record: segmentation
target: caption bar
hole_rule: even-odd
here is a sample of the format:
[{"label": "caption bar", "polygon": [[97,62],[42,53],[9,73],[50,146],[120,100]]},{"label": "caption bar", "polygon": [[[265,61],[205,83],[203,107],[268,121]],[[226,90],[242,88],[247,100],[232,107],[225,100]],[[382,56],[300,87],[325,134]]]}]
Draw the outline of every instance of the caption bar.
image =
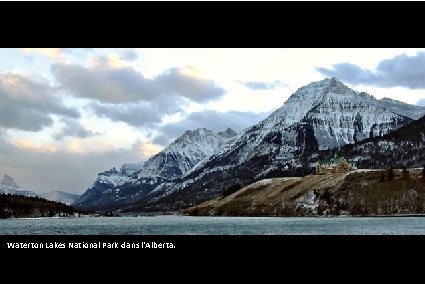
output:
[{"label": "caption bar", "polygon": [[175,247],[174,243],[170,242],[158,242],[153,241],[149,242],[7,242],[6,244],[8,249],[66,249],[64,248],[73,249],[174,249]]}]

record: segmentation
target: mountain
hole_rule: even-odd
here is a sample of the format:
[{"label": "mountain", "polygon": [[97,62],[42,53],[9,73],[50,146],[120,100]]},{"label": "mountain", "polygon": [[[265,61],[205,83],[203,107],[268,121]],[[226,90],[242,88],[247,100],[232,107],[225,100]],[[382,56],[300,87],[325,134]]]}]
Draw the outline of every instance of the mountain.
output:
[{"label": "mountain", "polygon": [[236,132],[229,128],[224,131],[216,133],[210,130],[203,128],[192,131],[188,130],[184,134],[163,150],[144,163],[139,170],[128,173],[127,168],[123,167],[120,171],[113,169],[99,174],[97,179],[92,187],[85,192],[74,204],[76,207],[95,209],[116,209],[142,199],[157,188],[176,181],[186,174],[206,158],[212,155],[228,148],[236,136]]},{"label": "mountain", "polygon": [[181,209],[221,195],[228,188],[243,186],[264,178],[278,176],[295,176],[304,175],[313,169],[311,157],[317,159],[320,153],[384,135],[412,122],[423,109],[387,99],[378,100],[366,93],[354,91],[335,78],[331,78],[309,84],[300,88],[279,108],[263,121],[246,129],[238,135],[231,130],[215,133],[206,129],[199,129],[195,131],[187,131],[173,143],[145,163],[140,171],[124,178],[119,183],[95,184],[75,204],[83,208],[131,211],[157,211]]},{"label": "mountain", "polygon": [[34,197],[38,195],[33,192],[33,191],[24,190],[19,187],[13,179],[13,178],[8,175],[9,174],[3,173],[5,174],[0,174],[0,194],[9,194],[27,196],[32,196]]},{"label": "mountain", "polygon": [[[124,164],[120,171],[117,171],[115,167],[109,170],[99,173],[96,180],[90,188],[75,201],[73,205],[87,208],[88,206],[84,206],[84,204],[90,204],[89,206],[95,208],[99,208],[104,202],[109,202],[110,196],[106,196],[106,193],[110,195],[114,193],[112,189],[120,185],[124,184],[131,179],[131,176],[137,177],[138,171],[131,170],[129,174]],[[105,201],[101,201],[104,196],[106,199]],[[117,195],[118,195],[119,191],[116,191]]]},{"label": "mountain", "polygon": [[54,191],[47,193],[46,193],[39,196],[47,200],[63,203],[67,205],[69,205],[73,203],[78,199],[79,195],[73,194],[68,193],[60,191]]},{"label": "mountain", "polygon": [[309,84],[298,89],[284,104],[263,121],[243,131],[226,151],[210,156],[202,165],[189,173],[180,183],[169,186],[164,186],[162,192],[154,192],[150,201],[135,205],[136,210],[170,210],[192,205],[204,200],[219,196],[226,188],[237,185],[245,185],[265,177],[303,175],[311,168],[307,157],[316,155],[321,151],[359,142],[367,138],[381,136],[413,121],[413,119],[398,113],[383,106],[382,102],[365,93],[360,93],[349,88],[335,78],[331,78]]}]

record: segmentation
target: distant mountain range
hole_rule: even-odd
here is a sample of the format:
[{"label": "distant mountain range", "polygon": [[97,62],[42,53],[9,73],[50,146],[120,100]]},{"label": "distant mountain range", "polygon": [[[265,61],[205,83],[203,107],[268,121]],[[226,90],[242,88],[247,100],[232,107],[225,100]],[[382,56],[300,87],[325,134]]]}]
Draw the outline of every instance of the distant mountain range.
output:
[{"label": "distant mountain range", "polygon": [[38,195],[34,191],[25,190],[19,187],[13,179],[12,177],[5,173],[4,174],[0,174],[0,194],[10,194],[26,196],[30,196],[34,197]]},{"label": "distant mountain range", "polygon": [[5,173],[0,175],[0,194],[7,194],[24,196],[29,197],[41,197],[47,200],[51,201],[60,202],[69,205],[75,202],[79,195],[72,194],[64,192],[59,191],[55,191],[39,195],[34,192],[29,190],[25,190],[19,187],[12,177]]},{"label": "distant mountain range", "polygon": [[[229,187],[237,185],[243,186],[267,177],[303,175],[312,171],[314,164],[319,158],[332,154],[339,149],[348,157],[355,159],[361,165],[372,165],[377,157],[401,153],[414,143],[416,151],[414,156],[395,157],[390,163],[420,164],[423,159],[421,152],[425,138],[418,129],[422,120],[414,121],[425,115],[425,108],[387,99],[378,100],[366,93],[354,91],[335,78],[330,78],[301,87],[279,108],[263,121],[246,129],[238,134],[231,129],[218,133],[205,129],[187,131],[166,148],[130,173],[122,169],[118,171],[114,169],[100,173],[94,184],[76,201],[75,206],[83,208],[103,210],[146,211],[174,210],[187,207],[218,196]],[[396,130],[400,128],[400,131],[412,132],[411,138],[403,138]],[[387,167],[388,159],[378,165]],[[385,148],[388,143],[390,138],[392,145]],[[356,156],[356,151],[362,154]]]},{"label": "distant mountain range", "polygon": [[71,205],[72,204],[78,199],[80,195],[73,194],[60,191],[54,191],[43,194],[42,194],[39,196],[47,200],[63,203],[67,205]]}]

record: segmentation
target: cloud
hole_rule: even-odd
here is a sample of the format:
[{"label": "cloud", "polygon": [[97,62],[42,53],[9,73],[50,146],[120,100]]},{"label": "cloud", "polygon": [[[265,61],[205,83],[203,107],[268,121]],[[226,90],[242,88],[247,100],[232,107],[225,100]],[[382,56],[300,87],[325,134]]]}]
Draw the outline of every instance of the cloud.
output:
[{"label": "cloud", "polygon": [[288,85],[278,80],[276,80],[272,82],[266,82],[252,81],[242,82],[244,81],[239,81],[239,83],[240,83],[246,87],[253,90],[272,90],[278,87],[282,86],[286,86]]},{"label": "cloud", "polygon": [[193,67],[185,67],[183,68],[173,68],[166,71],[154,79],[155,84],[164,88],[162,91],[165,94],[172,94],[190,99],[195,102],[204,103],[208,101],[217,99],[223,96],[225,92],[222,88],[218,87],[213,80],[210,80],[200,77],[199,70]]},{"label": "cloud", "polygon": [[180,136],[187,130],[193,130],[199,128],[206,128],[216,132],[225,130],[229,127],[238,132],[254,124],[259,122],[267,117],[270,113],[259,113],[231,111],[225,112],[220,112],[209,110],[192,113],[183,120],[176,123],[166,125],[161,128],[161,134],[154,138],[152,141],[159,145],[166,146]]},{"label": "cloud", "polygon": [[94,65],[88,68],[79,65],[71,64],[57,63],[52,66],[52,71],[58,81],[75,96],[97,100],[101,102],[114,104],[145,101],[143,102],[150,102],[164,100],[166,99],[171,104],[175,98],[186,98],[196,102],[205,102],[217,99],[224,95],[224,90],[216,85],[214,81],[195,76],[194,68],[190,67],[169,69],[162,74],[151,79],[145,77],[133,68],[128,66],[112,66],[106,58],[98,58]]},{"label": "cloud", "polygon": [[63,48],[22,48],[21,50],[25,53],[37,53],[48,57],[54,59],[61,57],[64,50]]},{"label": "cloud", "polygon": [[172,108],[177,105],[170,104],[166,109],[158,110],[153,106],[149,104],[145,103],[133,104],[118,104],[120,105],[108,104],[92,103],[90,106],[95,113],[100,117],[107,118],[117,122],[124,122],[129,125],[137,127],[142,126],[148,126],[153,124],[151,123],[157,123],[161,122],[162,114],[168,110],[168,108]]},{"label": "cloud", "polygon": [[364,69],[354,64],[346,63],[340,63],[332,65],[332,69],[323,68],[321,67],[315,69],[327,76],[332,77],[334,76],[347,83],[368,85],[380,87],[396,87],[398,86],[413,89],[421,89],[425,88],[425,52],[419,52],[413,56],[409,56],[405,54],[398,55],[392,58],[381,61],[377,66],[375,70],[370,70]]},{"label": "cloud", "polygon": [[138,56],[137,52],[133,49],[124,49],[124,50],[120,52],[120,56],[122,60],[133,61],[137,59],[138,57]]},{"label": "cloud", "polygon": [[425,98],[423,98],[419,100],[416,104],[420,106],[425,106]]},{"label": "cloud", "polygon": [[63,118],[61,122],[65,125],[64,126],[59,132],[53,135],[53,139],[59,140],[65,137],[72,136],[72,137],[85,138],[91,137],[99,134],[85,128],[76,120],[75,119]]},{"label": "cloud", "polygon": [[33,152],[50,153],[57,152],[57,147],[51,144],[41,146],[30,140],[26,139],[16,139],[11,141],[11,144],[17,148],[27,150],[29,150]]},{"label": "cloud", "polygon": [[0,75],[0,126],[4,127],[29,131],[38,131],[53,124],[53,120],[49,115],[54,114],[74,118],[78,118],[81,114],[74,108],[66,107],[56,93],[54,88],[47,84],[42,82],[37,82],[21,75],[9,73],[4,73]]},{"label": "cloud", "polygon": [[74,54],[79,54],[82,52],[91,51],[94,49],[90,48],[21,48],[22,51],[27,54],[39,54],[47,57],[53,59],[61,59],[64,55],[65,53]]},{"label": "cloud", "polygon": [[[0,172],[5,172],[12,176],[21,187],[34,191],[38,193],[59,190],[80,194],[93,184],[97,177],[98,173],[116,166],[118,169],[123,163],[134,162],[139,162],[144,160],[161,149],[157,146],[139,141],[135,141],[134,145],[129,149],[111,149],[100,152],[83,153],[79,153],[61,150],[53,151],[47,151],[46,146],[38,146],[30,141],[12,144],[4,141],[0,138]],[[36,152],[30,147],[40,147]],[[23,147],[24,143],[30,143]]]}]

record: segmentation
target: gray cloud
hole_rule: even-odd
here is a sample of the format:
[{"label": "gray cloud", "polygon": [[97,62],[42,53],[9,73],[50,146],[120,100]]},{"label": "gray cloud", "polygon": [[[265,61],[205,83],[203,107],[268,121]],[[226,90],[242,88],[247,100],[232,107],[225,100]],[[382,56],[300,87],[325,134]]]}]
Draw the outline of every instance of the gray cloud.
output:
[{"label": "gray cloud", "polygon": [[425,88],[425,52],[419,52],[414,56],[409,56],[405,54],[398,55],[393,58],[384,60],[379,63],[375,71],[364,69],[356,65],[348,63],[341,63],[332,65],[333,69],[329,69],[320,67],[317,70],[327,76],[332,77],[334,76],[343,81],[354,84],[361,84],[382,87],[394,87],[399,86],[414,89],[421,89]]},{"label": "gray cloud", "polygon": [[278,80],[276,80],[272,82],[248,81],[248,82],[239,81],[239,83],[240,83],[246,87],[253,90],[272,90],[280,86],[286,86],[288,85]]},{"label": "gray cloud", "polygon": [[166,71],[154,79],[155,83],[160,86],[165,88],[162,92],[165,94],[173,94],[177,96],[181,96],[189,99],[195,102],[201,103],[220,98],[225,93],[223,89],[217,86],[213,80],[202,79],[190,76],[184,74],[183,69],[177,68],[173,68]]},{"label": "gray cloud", "polygon": [[423,98],[419,100],[416,104],[420,106],[425,106],[425,98]]},{"label": "gray cloud", "polygon": [[174,68],[166,71],[162,74],[152,79],[146,78],[141,73],[130,67],[114,67],[110,65],[105,58],[100,57],[92,68],[87,68],[77,65],[73,65],[58,63],[52,66],[52,71],[56,78],[64,87],[72,92],[75,96],[93,99],[106,103],[113,103],[113,104],[143,101],[148,102],[158,101],[166,99],[172,104],[175,98],[186,98],[196,102],[204,102],[217,99],[224,95],[224,90],[216,85],[214,81],[192,77],[183,72],[184,69]]},{"label": "gray cloud", "polygon": [[160,145],[165,147],[169,145],[172,141],[176,139],[177,137],[176,138],[162,134],[157,136],[151,141],[154,143],[158,145]]},{"label": "gray cloud", "polygon": [[123,163],[132,162],[139,162],[147,159],[137,150],[141,147],[138,141],[131,149],[124,149],[112,150],[101,153],[96,153],[80,154],[63,152],[45,153],[22,149],[16,147],[3,141],[4,148],[0,139],[0,172],[5,172],[12,176],[21,187],[40,193],[56,190],[60,190],[72,193],[81,194],[95,181],[98,173],[110,168],[115,167],[119,168]]},{"label": "gray cloud", "polygon": [[152,79],[145,78],[142,74],[130,67],[117,68],[110,65],[106,57],[98,57],[95,65],[91,68],[87,68],[77,65],[67,65],[59,62],[53,66],[52,70],[59,82],[73,94],[80,97],[97,100],[89,105],[99,117],[105,117],[115,121],[121,121],[137,127],[161,122],[162,117],[167,114],[173,114],[181,111],[191,101],[201,103],[219,98],[224,94],[224,90],[216,86],[215,81],[201,79],[187,75],[187,71],[191,71],[189,67],[180,69],[176,68],[170,69]]},{"label": "gray cloud", "polygon": [[0,75],[0,126],[8,128],[19,129],[29,131],[38,131],[53,124],[53,120],[49,115],[54,114],[75,118],[79,118],[79,112],[74,108],[67,107],[62,103],[61,98],[56,95],[55,89],[44,83],[31,80],[21,75],[8,73],[4,73]]},{"label": "gray cloud", "polygon": [[59,140],[65,137],[70,136],[81,138],[85,138],[90,137],[96,135],[98,135],[98,133],[94,133],[93,131],[85,129],[76,119],[63,118],[61,123],[64,123],[64,127],[57,133],[53,136],[54,139]]},{"label": "gray cloud", "polygon": [[162,114],[166,113],[171,110],[174,105],[170,105],[168,109],[157,110],[155,106],[146,103],[132,104],[118,104],[120,105],[108,104],[92,103],[90,106],[96,114],[100,117],[108,118],[114,121],[120,122],[121,121],[133,126],[137,127],[142,126],[150,126],[154,123],[158,123],[161,122]]},{"label": "gray cloud", "polygon": [[267,117],[270,113],[260,113],[258,114],[250,112],[240,112],[236,111],[220,112],[209,110],[206,111],[191,113],[187,118],[177,123],[165,125],[160,129],[162,134],[156,137],[153,141],[159,145],[166,146],[180,136],[187,130],[193,130],[199,128],[206,128],[216,132],[224,130],[229,127],[238,132],[254,124],[259,122]]},{"label": "gray cloud", "polygon": [[124,49],[124,50],[120,52],[120,55],[121,59],[129,61],[133,61],[137,59],[138,57],[138,56],[137,52],[133,49]]}]

